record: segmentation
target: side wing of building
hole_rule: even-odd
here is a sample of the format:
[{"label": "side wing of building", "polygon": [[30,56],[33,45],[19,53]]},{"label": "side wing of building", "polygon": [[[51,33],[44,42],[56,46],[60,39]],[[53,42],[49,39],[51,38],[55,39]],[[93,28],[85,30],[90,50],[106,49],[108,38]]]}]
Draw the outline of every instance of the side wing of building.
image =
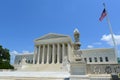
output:
[{"label": "side wing of building", "polygon": [[23,58],[24,58],[26,59],[26,63],[32,64],[33,62],[33,54],[20,54],[15,56],[14,64],[17,64],[15,65],[19,64],[18,65],[21,64]]},{"label": "side wing of building", "polygon": [[117,62],[117,58],[116,57],[114,48],[102,48],[100,49],[87,49],[89,50],[85,49],[87,50],[82,50],[82,56],[85,62],[87,62],[87,64],[116,64]]}]

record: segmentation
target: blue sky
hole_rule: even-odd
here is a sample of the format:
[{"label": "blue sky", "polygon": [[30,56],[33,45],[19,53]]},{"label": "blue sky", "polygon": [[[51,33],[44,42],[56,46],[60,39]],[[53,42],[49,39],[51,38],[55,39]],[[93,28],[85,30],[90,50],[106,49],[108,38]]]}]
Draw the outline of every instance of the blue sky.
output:
[{"label": "blue sky", "polygon": [[69,35],[73,38],[73,32],[76,27],[80,32],[80,40],[82,44],[81,49],[94,48],[108,48],[112,47],[111,39],[109,33],[110,35],[110,33],[106,19],[105,19],[101,22],[100,23],[99,18],[104,7],[102,6],[103,2],[105,2],[110,20],[112,25],[113,31],[115,35],[115,39],[118,45],[118,51],[120,48],[120,28],[119,30],[120,22],[120,9],[119,11],[120,5],[119,6],[120,0],[1,0],[0,3],[0,44],[4,47],[9,49],[11,53],[17,54],[20,53],[32,53],[34,50],[34,44],[33,40],[48,33],[56,33]]}]

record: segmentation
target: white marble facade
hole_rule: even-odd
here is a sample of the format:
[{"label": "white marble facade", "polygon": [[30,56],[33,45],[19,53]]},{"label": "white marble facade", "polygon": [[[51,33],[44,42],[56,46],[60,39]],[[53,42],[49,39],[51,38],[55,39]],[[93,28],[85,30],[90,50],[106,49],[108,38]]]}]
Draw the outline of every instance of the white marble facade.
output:
[{"label": "white marble facade", "polygon": [[91,49],[82,49],[84,50],[79,49],[81,44],[80,43],[80,39],[79,41],[80,34],[78,30],[76,28],[74,31],[74,37],[75,39],[73,43],[72,38],[71,40],[70,36],[66,35],[51,33],[45,35],[41,37],[34,40],[35,45],[34,46],[34,54],[30,54],[16,55],[14,64],[20,64],[23,58],[26,58],[26,62],[30,64],[62,64],[63,62],[64,57],[67,57],[69,61],[74,61],[74,59],[76,55],[74,52],[74,51],[78,53],[79,54],[83,53],[82,54],[81,56],[84,61],[88,64],[116,64],[117,62],[117,57],[114,48],[107,48]]},{"label": "white marble facade", "polygon": [[[109,74],[113,73],[112,72],[116,73],[120,73],[120,66],[117,62],[117,57],[114,48],[107,48],[91,49],[87,49],[81,50],[80,47],[81,46],[80,39],[80,34],[78,30],[76,28],[74,31],[74,41],[69,37],[71,36],[66,35],[51,33],[45,35],[41,37],[34,40],[34,54],[30,54],[16,55],[15,59],[15,63],[14,65],[18,71],[30,71],[49,72],[67,72],[68,75],[69,73],[69,79],[64,79],[64,78],[61,80],[80,80],[78,79],[87,80],[97,80],[100,76],[102,80],[110,80],[111,76]],[[21,64],[23,60],[21,59],[24,59],[26,63],[27,64]],[[80,76],[80,75],[84,75],[85,76]],[[95,75],[98,74],[100,75]],[[98,78],[95,78],[96,77]]]}]

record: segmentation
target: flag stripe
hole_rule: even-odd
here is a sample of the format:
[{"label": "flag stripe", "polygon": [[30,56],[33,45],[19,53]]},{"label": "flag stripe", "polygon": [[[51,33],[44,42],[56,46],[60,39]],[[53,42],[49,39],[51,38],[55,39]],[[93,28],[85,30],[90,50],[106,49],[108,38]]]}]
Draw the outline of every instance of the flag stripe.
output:
[{"label": "flag stripe", "polygon": [[99,19],[101,22],[107,14],[105,9],[104,9]]}]

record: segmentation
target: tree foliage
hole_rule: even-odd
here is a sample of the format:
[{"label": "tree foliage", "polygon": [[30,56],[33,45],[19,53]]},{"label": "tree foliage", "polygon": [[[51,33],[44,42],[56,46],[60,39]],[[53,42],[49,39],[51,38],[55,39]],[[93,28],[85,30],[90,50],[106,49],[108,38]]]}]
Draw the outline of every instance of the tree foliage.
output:
[{"label": "tree foliage", "polygon": [[9,50],[7,48],[3,48],[0,44],[0,69],[11,69],[15,68],[11,65],[10,64],[10,57]]}]

